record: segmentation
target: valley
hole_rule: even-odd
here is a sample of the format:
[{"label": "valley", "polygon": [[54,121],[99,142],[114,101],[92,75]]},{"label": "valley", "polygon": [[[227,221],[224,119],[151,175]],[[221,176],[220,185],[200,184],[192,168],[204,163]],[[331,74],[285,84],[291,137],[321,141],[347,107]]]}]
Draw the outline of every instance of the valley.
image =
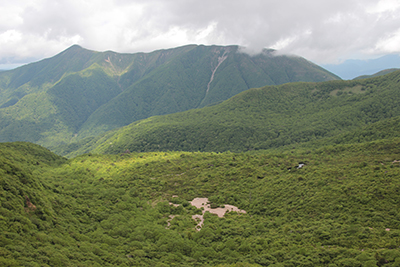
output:
[{"label": "valley", "polygon": [[399,93],[400,71],[388,71],[369,78],[344,81],[302,58],[278,56],[271,50],[252,56],[240,53],[237,46],[205,46],[191,45],[149,53],[125,54],[90,51],[75,45],[52,58],[0,73],[0,266],[182,266],[252,267],[273,266],[398,266],[400,262],[400,196],[400,104]]}]

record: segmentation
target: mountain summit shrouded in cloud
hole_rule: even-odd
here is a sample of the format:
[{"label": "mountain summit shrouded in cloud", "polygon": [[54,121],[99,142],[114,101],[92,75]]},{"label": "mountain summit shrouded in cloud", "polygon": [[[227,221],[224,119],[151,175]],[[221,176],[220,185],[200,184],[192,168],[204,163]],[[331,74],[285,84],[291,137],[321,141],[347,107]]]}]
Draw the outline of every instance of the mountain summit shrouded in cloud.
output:
[{"label": "mountain summit shrouded in cloud", "polygon": [[188,44],[223,45],[234,44],[247,47],[249,51],[259,51],[263,48],[274,48],[286,53],[299,55],[319,64],[335,63],[350,58],[375,56],[400,51],[400,33],[398,29],[400,15],[398,1],[386,0],[332,0],[322,1],[312,0],[304,1],[286,0],[278,1],[244,0],[232,1],[178,1],[144,0],[128,1],[118,0],[84,1],[44,1],[3,1],[0,5],[2,16],[0,20],[0,65],[19,63],[26,63],[48,57],[76,43],[88,48],[99,51],[111,50],[121,52],[149,52],[157,49],[181,46]]}]

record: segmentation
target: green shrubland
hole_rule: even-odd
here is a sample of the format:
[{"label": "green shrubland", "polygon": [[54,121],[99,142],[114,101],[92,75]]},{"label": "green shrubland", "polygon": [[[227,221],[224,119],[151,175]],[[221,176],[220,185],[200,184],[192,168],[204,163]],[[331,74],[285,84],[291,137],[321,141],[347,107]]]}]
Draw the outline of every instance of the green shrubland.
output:
[{"label": "green shrubland", "polygon": [[[125,153],[114,155],[86,154],[67,160],[36,145],[25,143],[0,143],[1,208],[0,259],[2,266],[390,266],[397,266],[400,260],[400,215],[398,211],[400,166],[400,138],[392,138],[355,144],[333,145],[305,150],[289,150],[277,152],[265,151],[233,153],[197,152],[165,152]],[[195,231],[196,222],[190,217],[201,212],[187,203],[197,197],[206,197],[217,205],[231,204],[247,211],[246,215],[230,211],[222,218],[206,212],[202,231]],[[181,205],[172,207],[169,202]],[[169,215],[175,215],[171,221]]]}]

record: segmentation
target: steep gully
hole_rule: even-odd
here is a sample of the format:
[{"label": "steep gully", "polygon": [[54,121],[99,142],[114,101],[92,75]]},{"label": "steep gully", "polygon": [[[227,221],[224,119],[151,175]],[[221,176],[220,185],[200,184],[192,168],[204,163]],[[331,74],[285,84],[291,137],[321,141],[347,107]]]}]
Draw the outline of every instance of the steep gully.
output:
[{"label": "steep gully", "polygon": [[210,86],[214,78],[214,76],[217,70],[222,63],[227,59],[228,55],[227,56],[228,50],[225,50],[222,56],[220,57],[218,57],[218,62],[215,68],[211,70],[213,71],[212,72],[210,80],[207,85],[207,88],[206,93],[203,99],[200,103],[199,106],[204,102],[209,92],[210,88]]}]

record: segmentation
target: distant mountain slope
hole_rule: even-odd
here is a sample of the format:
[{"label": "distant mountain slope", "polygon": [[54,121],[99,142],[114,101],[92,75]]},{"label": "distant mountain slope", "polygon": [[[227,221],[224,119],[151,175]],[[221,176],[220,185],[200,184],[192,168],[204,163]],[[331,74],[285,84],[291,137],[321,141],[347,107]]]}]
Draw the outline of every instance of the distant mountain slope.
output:
[{"label": "distant mountain slope", "polygon": [[400,68],[400,55],[394,54],[392,55],[387,55],[376,59],[364,60],[347,60],[340,64],[330,64],[322,65],[324,68],[344,79],[348,80],[353,79],[360,76],[367,75],[371,75],[386,69],[395,68]]},{"label": "distant mountain slope", "polygon": [[390,68],[392,69],[387,69],[383,70],[371,75],[365,75],[359,76],[355,78],[354,79],[354,80],[370,78],[376,77],[388,74],[389,73],[399,70],[398,68]]},{"label": "distant mountain slope", "polygon": [[190,151],[239,151],[274,148],[302,143],[338,135],[347,132],[359,129],[367,125],[400,115],[400,97],[399,92],[400,70],[387,75],[365,80],[351,81],[334,81],[319,83],[293,83],[248,90],[218,105],[164,116],[155,116],[105,134],[97,138],[83,140],[80,144],[75,144],[61,148],[56,152],[72,156],[88,152],[103,153],[120,153],[126,150],[135,151],[179,150]]},{"label": "distant mountain slope", "polygon": [[88,50],[75,45],[53,57],[12,70],[0,73],[0,142],[21,140],[34,142],[50,147],[91,136],[152,116],[173,113],[206,106],[225,100],[249,88],[300,81],[321,81],[338,79],[338,77],[300,57],[275,56],[271,49],[255,56],[240,53],[238,46],[203,46],[191,45],[148,53],[122,54],[109,51],[105,52],[97,52]]}]

